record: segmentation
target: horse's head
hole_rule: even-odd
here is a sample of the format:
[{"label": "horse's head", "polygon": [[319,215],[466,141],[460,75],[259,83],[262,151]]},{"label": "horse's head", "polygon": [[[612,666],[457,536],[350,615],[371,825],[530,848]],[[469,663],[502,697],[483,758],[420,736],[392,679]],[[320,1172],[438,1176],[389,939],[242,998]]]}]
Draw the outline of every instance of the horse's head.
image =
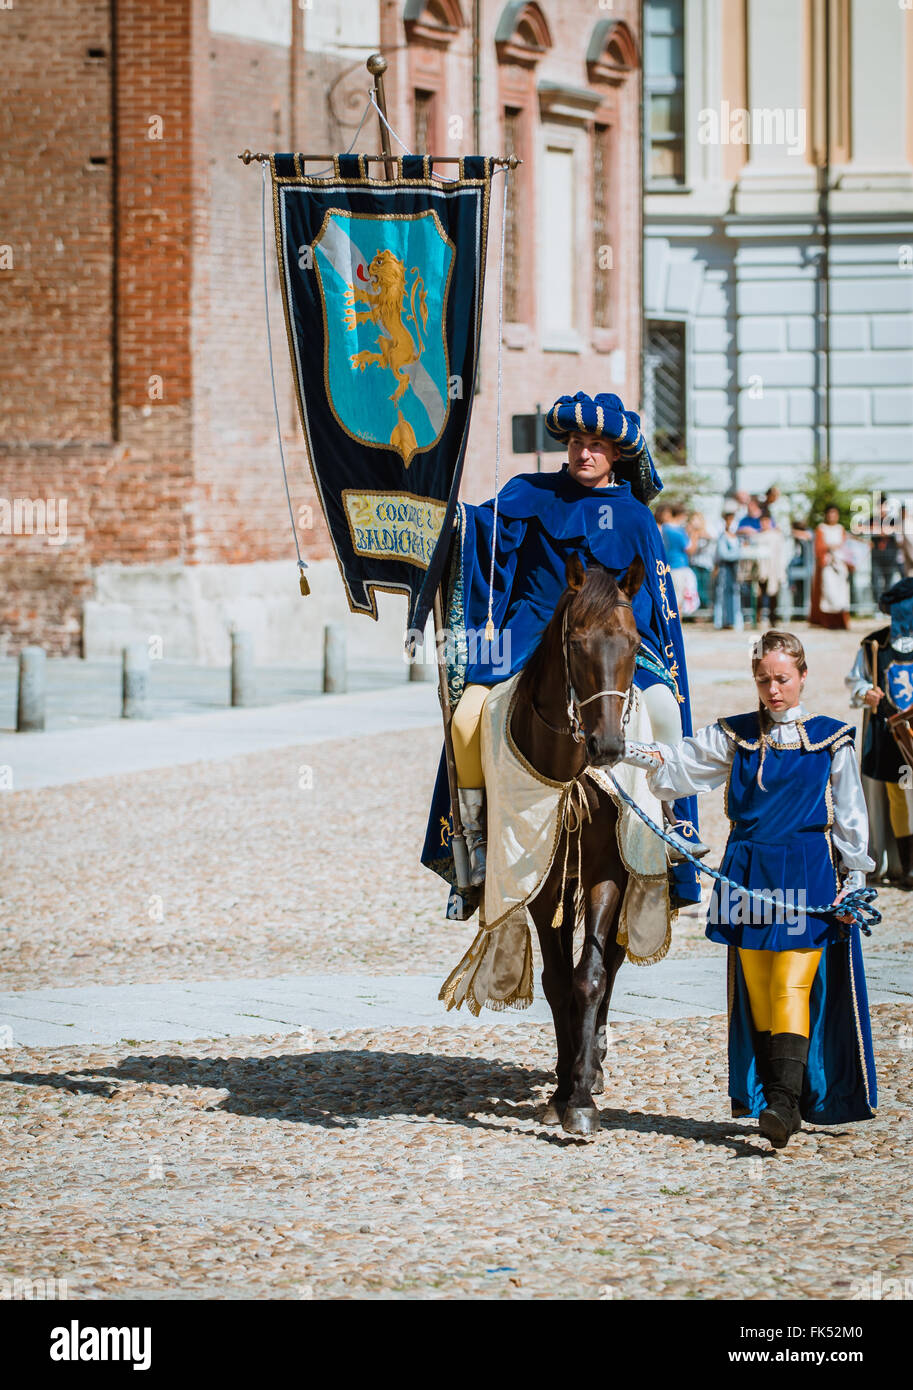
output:
[{"label": "horse's head", "polygon": [[625,703],[623,696],[630,688],[635,668],[635,656],[640,640],[630,602],[645,580],[645,564],[639,555],[634,558],[620,584],[603,567],[592,564],[586,571],[578,554],[567,561],[566,571],[569,593],[563,615],[564,653],[570,700],[575,709],[585,743],[588,763],[593,766],[614,765],[625,751],[622,719]]}]

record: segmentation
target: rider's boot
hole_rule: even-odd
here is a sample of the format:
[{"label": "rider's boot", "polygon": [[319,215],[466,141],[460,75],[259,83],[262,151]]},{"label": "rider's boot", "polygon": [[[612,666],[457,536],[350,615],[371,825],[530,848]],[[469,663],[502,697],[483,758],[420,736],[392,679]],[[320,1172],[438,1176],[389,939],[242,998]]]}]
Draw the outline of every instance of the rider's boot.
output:
[{"label": "rider's boot", "polygon": [[676,844],[667,846],[668,861],[673,864],[685,861],[688,854],[698,858],[704,857],[709,851],[709,846],[700,839],[692,822],[686,819],[676,819],[672,803],[664,801],[662,805],[665,831]]},{"label": "rider's boot", "polygon": [[770,1038],[770,1084],[764,1088],[768,1107],[761,1113],[759,1124],[760,1132],[777,1149],[786,1147],[790,1137],[801,1128],[799,1104],[804,1081],[810,1041],[805,1036],[789,1033],[774,1033]]},{"label": "rider's boot", "polygon": [[470,864],[470,882],[472,886],[480,886],[485,882],[486,865],[485,794],[484,788],[459,788],[460,812]]}]

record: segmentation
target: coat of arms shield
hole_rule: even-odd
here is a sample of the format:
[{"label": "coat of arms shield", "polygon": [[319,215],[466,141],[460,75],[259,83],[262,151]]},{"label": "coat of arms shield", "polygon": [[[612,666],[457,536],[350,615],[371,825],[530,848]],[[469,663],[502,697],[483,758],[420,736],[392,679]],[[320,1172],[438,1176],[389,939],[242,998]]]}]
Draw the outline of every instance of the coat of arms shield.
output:
[{"label": "coat of arms shield", "polygon": [[328,400],[340,426],[362,445],[398,451],[407,467],[416,453],[435,446],[447,422],[449,367],[444,323],[455,251],[434,210],[391,219],[331,209],[314,243],[315,263],[325,322],[325,377]]}]

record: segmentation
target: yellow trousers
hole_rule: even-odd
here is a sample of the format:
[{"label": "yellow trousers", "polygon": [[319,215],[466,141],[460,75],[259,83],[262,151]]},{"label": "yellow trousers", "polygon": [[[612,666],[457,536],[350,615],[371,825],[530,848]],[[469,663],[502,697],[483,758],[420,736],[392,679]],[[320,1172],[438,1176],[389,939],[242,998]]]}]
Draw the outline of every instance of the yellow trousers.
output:
[{"label": "yellow trousers", "polygon": [[478,789],[484,786],[481,757],[481,715],[490,687],[470,684],[466,686],[453,714],[451,728],[458,783],[464,789]]},{"label": "yellow trousers", "polygon": [[911,811],[911,797],[909,792],[896,783],[885,783],[891,828],[895,838],[901,838],[913,833],[913,811]]},{"label": "yellow trousers", "polygon": [[759,1032],[790,1033],[809,1037],[809,996],[821,956],[821,949],[807,948],[780,952],[739,948],[739,956],[748,992],[753,1024]]}]

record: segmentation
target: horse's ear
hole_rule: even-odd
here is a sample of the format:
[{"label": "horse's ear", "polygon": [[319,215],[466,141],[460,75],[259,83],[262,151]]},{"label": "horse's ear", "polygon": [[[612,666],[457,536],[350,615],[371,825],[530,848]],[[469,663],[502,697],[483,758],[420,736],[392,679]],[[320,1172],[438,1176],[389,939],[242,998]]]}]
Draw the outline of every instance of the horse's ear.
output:
[{"label": "horse's ear", "polygon": [[629,566],[625,576],[619,587],[630,601],[640,588],[644,580],[646,571],[644,561],[640,555],[635,555]]},{"label": "horse's ear", "polygon": [[568,587],[575,592],[581,589],[585,581],[586,574],[581,557],[578,553],[573,553],[566,562],[566,576]]}]

